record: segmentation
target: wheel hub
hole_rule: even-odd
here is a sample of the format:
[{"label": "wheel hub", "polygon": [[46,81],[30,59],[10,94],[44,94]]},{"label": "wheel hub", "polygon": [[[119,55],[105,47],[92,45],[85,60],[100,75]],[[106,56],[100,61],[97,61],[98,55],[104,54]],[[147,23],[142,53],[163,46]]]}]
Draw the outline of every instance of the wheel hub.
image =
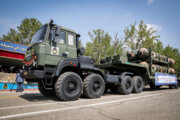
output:
[{"label": "wheel hub", "polygon": [[75,84],[71,82],[70,84],[69,82],[68,89],[71,91],[75,90]]},{"label": "wheel hub", "polygon": [[101,87],[100,86],[98,83],[94,83],[93,89],[94,88],[96,90]]},{"label": "wheel hub", "polygon": [[126,88],[129,89],[130,87],[130,83],[128,81],[126,84]]},{"label": "wheel hub", "polygon": [[141,82],[139,81],[137,85],[138,88],[142,87],[141,86]]}]

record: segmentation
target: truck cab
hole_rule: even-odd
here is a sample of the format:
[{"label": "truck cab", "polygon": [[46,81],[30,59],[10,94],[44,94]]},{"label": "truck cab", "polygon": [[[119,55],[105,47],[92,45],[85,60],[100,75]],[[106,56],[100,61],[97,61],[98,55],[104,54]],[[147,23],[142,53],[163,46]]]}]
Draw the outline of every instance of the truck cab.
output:
[{"label": "truck cab", "polygon": [[56,24],[48,23],[50,24],[46,24],[39,29],[34,35],[32,38],[32,41],[30,42],[30,46],[27,50],[24,61],[25,65],[29,67],[30,65],[35,68],[47,65],[49,66],[53,66],[57,65],[59,61],[64,59],[68,57],[69,58],[77,58],[77,54],[76,50],[78,47],[78,42],[77,42],[80,36],[80,35],[76,33],[72,30],[68,29],[64,27],[55,25]]}]

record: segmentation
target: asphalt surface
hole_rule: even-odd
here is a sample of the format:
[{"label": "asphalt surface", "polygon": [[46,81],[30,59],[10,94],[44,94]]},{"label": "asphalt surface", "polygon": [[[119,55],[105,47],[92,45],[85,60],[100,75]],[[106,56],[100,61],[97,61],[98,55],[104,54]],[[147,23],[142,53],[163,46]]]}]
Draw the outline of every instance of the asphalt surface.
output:
[{"label": "asphalt surface", "polygon": [[162,88],[158,90],[153,90],[153,91],[148,88],[146,88],[142,93],[138,94],[124,95],[120,95],[117,93],[110,93],[110,92],[106,94],[100,98],[96,99],[88,99],[81,97],[78,101],[65,102],[59,101],[56,97],[51,98],[45,97],[41,95],[38,91],[25,91],[21,93],[11,92],[0,92],[0,119],[25,120],[180,120],[180,89],[174,89]]}]

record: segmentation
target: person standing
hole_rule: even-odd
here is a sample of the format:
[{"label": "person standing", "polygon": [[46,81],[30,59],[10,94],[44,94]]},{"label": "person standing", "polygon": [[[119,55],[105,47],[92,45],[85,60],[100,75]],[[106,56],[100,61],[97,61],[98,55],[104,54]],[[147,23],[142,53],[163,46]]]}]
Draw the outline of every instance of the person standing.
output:
[{"label": "person standing", "polygon": [[20,75],[20,71],[19,69],[16,75],[16,77],[17,87],[16,92],[20,92],[18,91],[22,92],[23,90],[23,84],[24,80],[22,76]]}]

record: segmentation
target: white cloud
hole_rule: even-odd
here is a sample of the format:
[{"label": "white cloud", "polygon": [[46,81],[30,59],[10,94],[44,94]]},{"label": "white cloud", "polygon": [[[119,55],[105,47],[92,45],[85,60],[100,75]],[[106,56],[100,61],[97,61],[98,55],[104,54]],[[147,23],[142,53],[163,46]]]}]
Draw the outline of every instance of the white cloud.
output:
[{"label": "white cloud", "polygon": [[145,24],[147,25],[147,29],[153,28],[153,30],[160,31],[161,31],[162,27],[157,25],[149,24]]},{"label": "white cloud", "polygon": [[147,5],[149,5],[155,1],[156,0],[148,0]]},{"label": "white cloud", "polygon": [[[162,30],[162,27],[159,25],[150,24],[146,24],[147,26],[147,28],[148,30],[152,28],[152,29],[157,31],[158,32]],[[137,30],[139,29],[137,24],[135,27]]]}]

